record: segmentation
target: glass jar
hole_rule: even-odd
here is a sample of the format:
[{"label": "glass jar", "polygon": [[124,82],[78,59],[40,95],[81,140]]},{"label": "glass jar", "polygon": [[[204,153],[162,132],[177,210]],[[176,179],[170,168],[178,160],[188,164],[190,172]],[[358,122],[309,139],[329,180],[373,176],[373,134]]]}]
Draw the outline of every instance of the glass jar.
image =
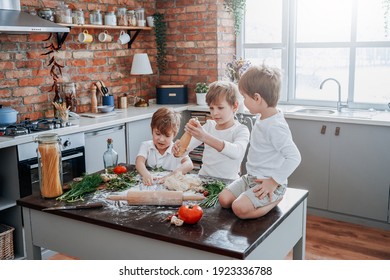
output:
[{"label": "glass jar", "polygon": [[44,19],[54,22],[54,11],[52,9],[48,8],[42,8],[38,10],[38,16]]},{"label": "glass jar", "polygon": [[80,10],[75,10],[73,13],[73,22],[74,24],[83,25],[85,24],[85,20],[84,13],[82,9],[78,9]]},{"label": "glass jar", "polygon": [[130,10],[128,11],[127,12],[127,16],[128,26],[137,26],[137,19],[135,13],[135,11],[134,10]]},{"label": "glass jar", "polygon": [[110,11],[106,13],[104,19],[104,24],[110,26],[116,26],[117,24],[117,18],[113,11]]},{"label": "glass jar", "polygon": [[41,196],[44,198],[54,198],[59,196],[63,194],[62,183],[62,165],[60,143],[60,139],[57,134],[51,133],[46,134],[42,134],[38,136],[35,141],[38,142],[37,154],[38,160],[38,167],[40,187]]},{"label": "glass jar", "polygon": [[104,152],[103,156],[104,168],[106,169],[113,168],[117,165],[118,161],[118,154],[113,148],[113,140],[110,138],[108,138],[107,141],[107,150]]},{"label": "glass jar", "polygon": [[[55,90],[55,94],[53,99],[53,103],[54,102],[58,104],[62,104],[63,103],[62,92],[62,88],[61,84],[56,84],[54,90]],[[59,113],[56,107],[56,106],[53,105],[54,115],[54,117],[59,117]]]},{"label": "glass jar", "polygon": [[90,24],[95,25],[103,25],[103,21],[102,14],[101,15],[100,10],[97,9],[97,10],[91,12],[90,15]]},{"label": "glass jar", "polygon": [[144,8],[140,8],[136,10],[137,24],[139,26],[145,26],[146,23],[145,18],[145,12]]},{"label": "glass jar", "polygon": [[77,111],[76,89],[76,87],[75,83],[65,83],[67,84],[63,84],[63,94],[65,98],[66,108],[69,108],[70,111],[75,112]]},{"label": "glass jar", "polygon": [[127,9],[125,8],[118,8],[117,13],[117,17],[118,25],[121,26],[126,26],[128,25],[127,18]]},{"label": "glass jar", "polygon": [[58,23],[62,23],[71,24],[72,22],[72,11],[63,1],[59,3],[61,4],[57,6],[55,10],[55,22]]}]

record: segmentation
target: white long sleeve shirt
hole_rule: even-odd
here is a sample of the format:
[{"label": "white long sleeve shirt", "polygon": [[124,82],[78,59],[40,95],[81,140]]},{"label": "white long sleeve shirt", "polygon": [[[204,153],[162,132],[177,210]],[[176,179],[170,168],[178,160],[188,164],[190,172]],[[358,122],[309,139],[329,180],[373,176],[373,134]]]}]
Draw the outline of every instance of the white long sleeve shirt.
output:
[{"label": "white long sleeve shirt", "polygon": [[246,167],[248,174],[255,176],[258,178],[268,178],[272,177],[278,184],[287,184],[287,179],[298,166],[301,161],[301,155],[292,138],[291,132],[282,112],[278,112],[277,114],[263,120],[257,118],[254,126],[251,132],[250,146],[248,152]]},{"label": "white long sleeve shirt", "polygon": [[137,156],[143,156],[146,160],[146,165],[152,168],[158,168],[160,167],[166,170],[170,170],[170,171],[174,170],[180,166],[183,158],[175,158],[172,152],[173,141],[163,155],[161,155],[155,146],[152,139],[146,141],[142,142]]},{"label": "white long sleeve shirt", "polygon": [[[205,144],[202,160],[203,164],[199,172],[200,175],[217,177],[220,178],[232,179],[233,180],[239,178],[240,167],[248,145],[250,133],[248,128],[244,125],[236,121],[232,127],[224,130],[216,130],[216,122],[213,120],[208,120],[203,126],[205,131],[217,138],[224,141],[224,149],[220,152]],[[192,138],[187,151],[191,151],[202,143],[202,142],[193,137]]]}]

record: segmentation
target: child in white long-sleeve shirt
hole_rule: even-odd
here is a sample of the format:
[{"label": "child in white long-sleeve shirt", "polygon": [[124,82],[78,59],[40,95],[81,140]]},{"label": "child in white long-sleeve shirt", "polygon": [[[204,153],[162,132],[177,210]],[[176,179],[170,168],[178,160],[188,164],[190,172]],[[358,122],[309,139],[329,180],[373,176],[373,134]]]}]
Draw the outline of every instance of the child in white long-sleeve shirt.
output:
[{"label": "child in white long-sleeve shirt", "polygon": [[[210,176],[229,179],[233,180],[239,178],[240,168],[249,140],[249,129],[244,125],[239,123],[234,117],[238,107],[238,87],[233,83],[225,81],[217,81],[210,84],[208,92],[206,96],[206,101],[209,107],[212,120],[208,120],[203,126],[198,122],[189,122],[184,129],[191,134],[192,138],[187,150],[187,154],[202,143],[205,144],[202,160],[202,166],[198,175]],[[180,146],[180,141],[176,141],[174,149],[179,150]]]},{"label": "child in white long-sleeve shirt", "polygon": [[243,219],[256,218],[265,215],[281,201],[286,190],[287,184],[287,179],[298,166],[301,160],[300,154],[294,142],[288,125],[282,113],[276,107],[278,101],[281,82],[281,75],[278,69],[268,67],[264,66],[252,66],[244,73],[239,82],[239,89],[244,98],[244,104],[252,114],[259,114],[251,133],[250,145],[247,158],[246,168],[248,173],[235,181],[224,189],[219,196],[219,201],[222,207],[231,208],[238,217]]}]

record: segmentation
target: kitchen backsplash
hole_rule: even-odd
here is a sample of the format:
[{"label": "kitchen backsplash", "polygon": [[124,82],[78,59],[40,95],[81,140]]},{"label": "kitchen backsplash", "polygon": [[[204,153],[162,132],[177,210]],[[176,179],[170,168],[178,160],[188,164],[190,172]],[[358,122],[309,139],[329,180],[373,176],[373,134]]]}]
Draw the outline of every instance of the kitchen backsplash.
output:
[{"label": "kitchen backsplash", "polygon": [[[88,33],[93,35],[95,39],[92,44],[80,44],[76,38],[83,28],[72,28],[61,50],[54,54],[56,61],[63,66],[59,82],[76,82],[77,113],[90,112],[90,90],[92,83],[100,80],[104,81],[117,102],[120,96],[136,93],[145,98],[156,98],[156,86],[160,84],[185,84],[189,86],[189,101],[193,102],[195,98],[194,87],[197,82],[212,82],[223,76],[225,66],[235,52],[235,40],[232,17],[223,9],[223,0],[205,0],[181,1],[163,0],[155,1],[141,0],[137,1],[113,0],[91,0],[87,1],[65,1],[70,7],[84,10],[86,19],[89,11],[99,9],[104,12],[125,6],[132,9],[143,7],[145,11],[145,17],[157,12],[163,13],[168,24],[167,39],[167,70],[163,73],[158,73],[156,62],[156,47],[154,30],[140,32],[130,49],[115,42],[119,35],[119,30],[107,30],[115,39],[110,43],[100,43],[96,37],[103,29],[88,29]],[[43,33],[24,35],[14,35],[0,34],[0,104],[11,107],[19,112],[19,119],[49,117],[53,115],[52,101],[55,93],[50,90],[53,83],[48,64],[52,55],[41,55],[47,52],[46,46],[55,41],[55,35],[48,41],[44,41],[50,35]],[[133,54],[142,52],[148,53],[154,75],[130,75]],[[55,8],[62,1],[28,1],[20,0],[23,9],[38,9],[43,7],[40,3],[50,8]]]}]

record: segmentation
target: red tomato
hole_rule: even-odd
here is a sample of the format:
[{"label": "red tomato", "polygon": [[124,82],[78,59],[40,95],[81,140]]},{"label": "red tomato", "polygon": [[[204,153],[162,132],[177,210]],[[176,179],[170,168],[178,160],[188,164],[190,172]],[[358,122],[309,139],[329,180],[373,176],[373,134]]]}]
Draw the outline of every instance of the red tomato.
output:
[{"label": "red tomato", "polygon": [[120,174],[125,173],[127,172],[127,168],[125,166],[119,165],[117,166],[113,169],[114,173],[119,175]]},{"label": "red tomato", "polygon": [[198,205],[181,205],[178,211],[178,218],[184,221],[184,223],[190,224],[194,224],[196,223],[202,218],[203,214],[203,209]]}]

